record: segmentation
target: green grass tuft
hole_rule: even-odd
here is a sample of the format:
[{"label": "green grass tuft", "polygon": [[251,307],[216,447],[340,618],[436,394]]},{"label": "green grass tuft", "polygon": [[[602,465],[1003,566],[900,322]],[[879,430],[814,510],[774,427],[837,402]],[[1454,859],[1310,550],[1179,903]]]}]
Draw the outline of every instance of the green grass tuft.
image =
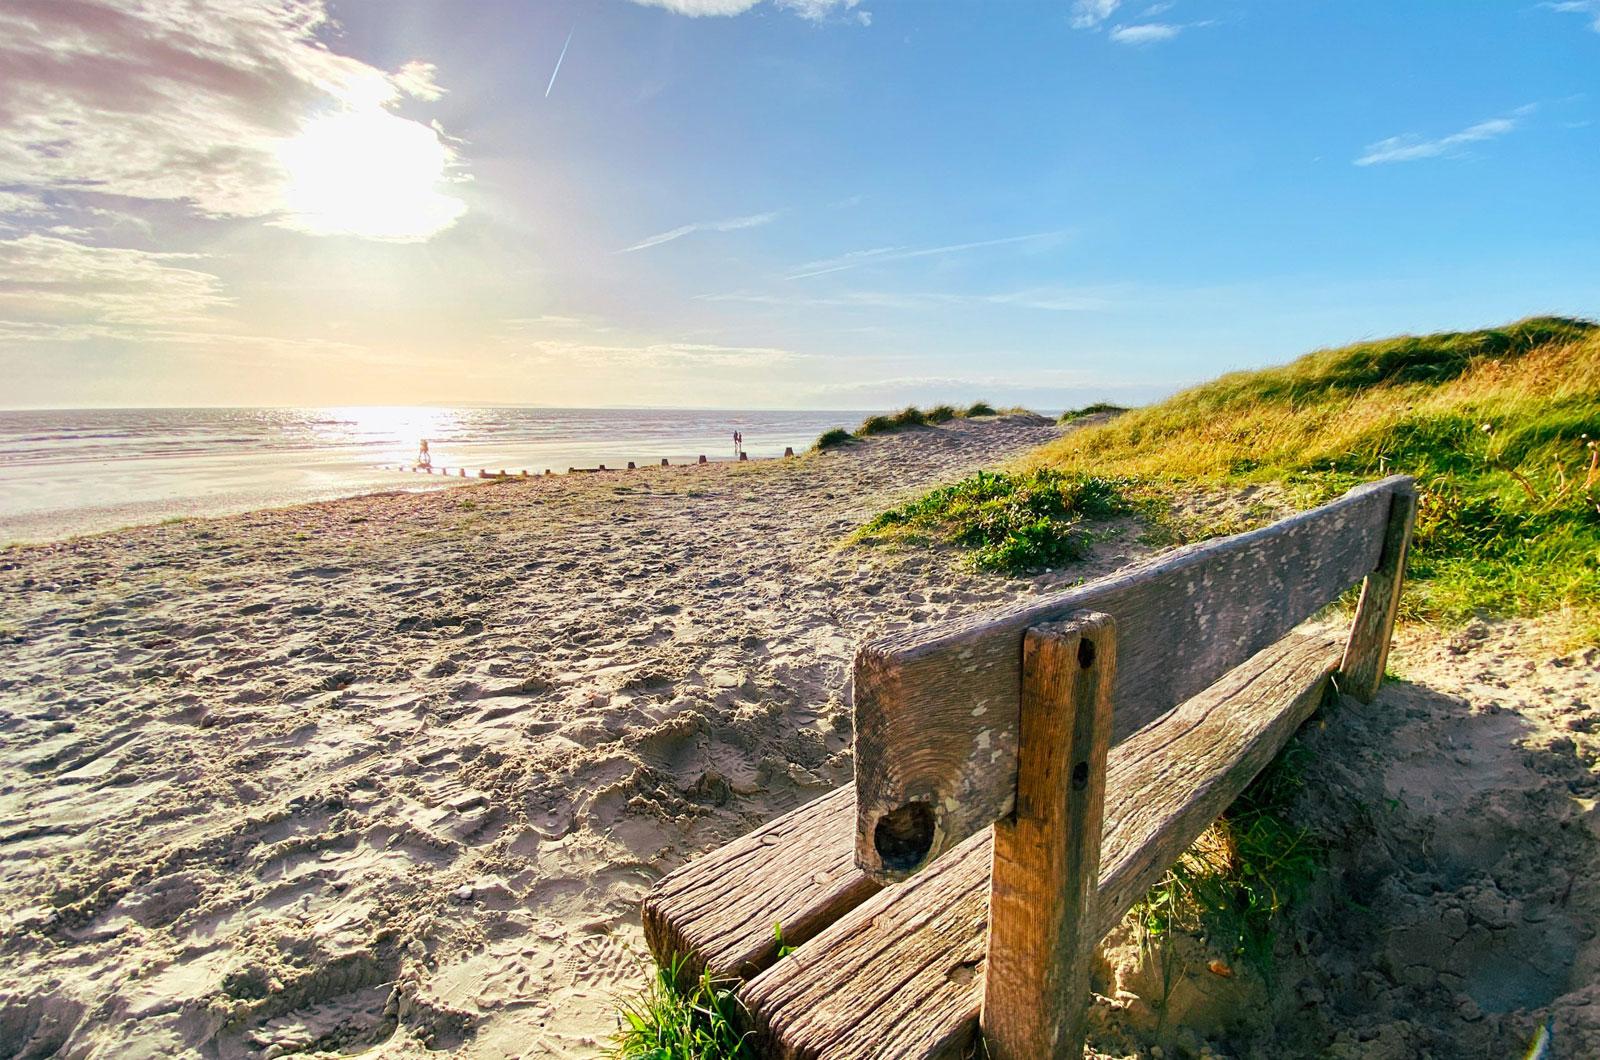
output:
[{"label": "green grass tuft", "polygon": [[908,406],[895,413],[868,417],[856,430],[855,435],[863,438],[875,435],[891,433],[911,428],[941,424],[960,418],[997,415],[996,411],[985,402],[976,402],[963,411],[949,404],[937,405],[925,412],[916,406]]},{"label": "green grass tuft", "polygon": [[972,550],[972,562],[980,569],[1014,573],[1043,568],[1084,558],[1094,538],[1084,521],[1133,513],[1135,504],[1124,496],[1117,482],[1103,477],[1039,469],[1018,475],[982,472],[960,482],[934,490],[922,498],[879,515],[857,533],[860,540],[931,537]]},{"label": "green grass tuft", "polygon": [[820,435],[814,444],[814,450],[819,451],[846,446],[854,442],[854,436],[844,428],[833,428]]},{"label": "green grass tuft", "polygon": [[1129,411],[1126,407],[1104,402],[1096,402],[1081,408],[1064,410],[1058,418],[1059,423],[1068,423],[1087,416],[1103,413],[1117,415]]},{"label": "green grass tuft", "polygon": [[1274,953],[1280,916],[1312,885],[1326,861],[1326,845],[1317,835],[1287,819],[1292,802],[1304,785],[1303,764],[1310,751],[1293,742],[1250,785],[1133,909],[1145,943],[1160,947],[1175,930],[1195,934],[1245,964],[1270,983],[1274,974]]},{"label": "green grass tuft", "polygon": [[681,959],[668,968],[658,968],[654,979],[641,996],[621,1006],[619,1031],[612,1038],[611,1060],[755,1060],[755,1055],[738,1028],[741,1021],[739,1003],[734,992],[735,983],[715,981],[707,971],[687,991],[678,986]]}]

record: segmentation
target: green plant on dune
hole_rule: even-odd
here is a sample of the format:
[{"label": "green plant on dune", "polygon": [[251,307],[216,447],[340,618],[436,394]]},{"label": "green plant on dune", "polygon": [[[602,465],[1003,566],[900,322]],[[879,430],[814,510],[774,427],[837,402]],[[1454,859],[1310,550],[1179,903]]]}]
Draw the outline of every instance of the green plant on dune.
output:
[{"label": "green plant on dune", "polygon": [[819,451],[846,446],[854,441],[854,436],[844,428],[833,428],[820,435],[814,444],[814,450]]},{"label": "green plant on dune", "polygon": [[681,986],[682,958],[665,968],[657,967],[655,977],[641,995],[621,1005],[618,1028],[608,1055],[613,1060],[754,1060],[754,1054],[740,1029],[740,1006],[734,992],[735,983],[713,979],[708,970],[686,988]]},{"label": "green plant on dune", "polygon": [[1116,415],[1129,411],[1126,407],[1106,402],[1096,402],[1081,408],[1068,409],[1062,412],[1058,418],[1059,423],[1068,423],[1081,418],[1102,413]]},{"label": "green plant on dune", "polygon": [[1084,557],[1093,539],[1085,521],[1132,513],[1135,505],[1124,496],[1117,482],[1103,477],[1043,468],[1020,474],[981,472],[957,483],[934,490],[922,498],[879,515],[857,534],[861,540],[923,539],[932,538],[972,550],[972,562],[980,569],[1015,572],[1044,568]]},{"label": "green plant on dune", "polygon": [[1274,976],[1274,953],[1280,914],[1311,887],[1326,860],[1326,844],[1316,834],[1290,821],[1290,806],[1304,785],[1304,762],[1310,752],[1298,743],[1291,743],[1151,888],[1131,912],[1144,946],[1159,958],[1171,957],[1170,936],[1181,931],[1203,937],[1210,945],[1242,963],[1270,983]]},{"label": "green plant on dune", "polygon": [[863,437],[892,432],[910,427],[926,426],[928,422],[926,415],[916,406],[908,406],[893,415],[875,415],[864,421],[856,433]]},{"label": "green plant on dune", "polygon": [[896,432],[910,428],[941,424],[960,418],[996,415],[995,410],[984,402],[977,402],[964,411],[948,404],[941,404],[924,411],[916,406],[908,406],[895,413],[869,416],[855,431],[857,438]]}]

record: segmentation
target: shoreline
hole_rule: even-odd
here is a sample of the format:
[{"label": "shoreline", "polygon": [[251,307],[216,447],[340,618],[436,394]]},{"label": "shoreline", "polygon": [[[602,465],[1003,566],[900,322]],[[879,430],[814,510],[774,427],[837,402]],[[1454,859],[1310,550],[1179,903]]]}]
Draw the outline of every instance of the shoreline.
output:
[{"label": "shoreline", "polygon": [[[775,456],[750,457],[742,462],[726,457],[707,457],[704,465],[688,461],[668,465],[648,464],[638,467],[569,468],[567,472],[535,473],[481,474],[478,468],[464,476],[439,473],[416,480],[413,469],[396,466],[374,466],[370,471],[407,476],[406,484],[390,486],[352,486],[350,491],[243,507],[225,505],[219,510],[205,510],[73,531],[64,530],[76,512],[46,512],[0,519],[0,525],[31,522],[64,528],[34,538],[0,537],[0,551],[48,545],[138,530],[156,526],[234,518],[264,512],[277,512],[300,507],[391,495],[420,495],[509,480],[550,482],[573,475],[602,474],[624,474],[659,471],[666,467],[677,469],[804,459],[809,454],[798,451],[793,457]],[[176,498],[171,503],[177,506],[199,498]],[[91,523],[107,519],[93,519],[96,509],[89,509]]]}]

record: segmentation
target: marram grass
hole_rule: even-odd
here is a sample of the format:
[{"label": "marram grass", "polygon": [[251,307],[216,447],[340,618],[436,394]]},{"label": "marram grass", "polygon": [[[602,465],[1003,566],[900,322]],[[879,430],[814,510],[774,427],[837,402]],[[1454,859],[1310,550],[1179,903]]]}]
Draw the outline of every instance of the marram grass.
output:
[{"label": "marram grass", "polygon": [[1138,481],[1142,492],[1173,495],[1191,488],[1281,482],[1302,507],[1324,501],[1365,480],[1401,472],[1417,477],[1420,507],[1404,606],[1404,617],[1453,625],[1474,617],[1551,616],[1580,643],[1600,642],[1600,327],[1581,319],[1535,318],[1496,329],[1401,338],[1315,352],[1281,367],[1231,374],[1106,423],[1070,434],[1032,454],[1026,466]]}]

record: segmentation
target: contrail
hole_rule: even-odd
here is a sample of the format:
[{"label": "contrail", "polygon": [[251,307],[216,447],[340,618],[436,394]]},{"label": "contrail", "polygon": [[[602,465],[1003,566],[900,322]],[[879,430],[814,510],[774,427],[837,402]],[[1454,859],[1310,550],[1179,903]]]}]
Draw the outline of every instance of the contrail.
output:
[{"label": "contrail", "polygon": [[544,98],[548,98],[552,89],[568,48],[570,45],[575,27],[573,31],[569,31],[569,35],[564,44],[554,68]]}]

